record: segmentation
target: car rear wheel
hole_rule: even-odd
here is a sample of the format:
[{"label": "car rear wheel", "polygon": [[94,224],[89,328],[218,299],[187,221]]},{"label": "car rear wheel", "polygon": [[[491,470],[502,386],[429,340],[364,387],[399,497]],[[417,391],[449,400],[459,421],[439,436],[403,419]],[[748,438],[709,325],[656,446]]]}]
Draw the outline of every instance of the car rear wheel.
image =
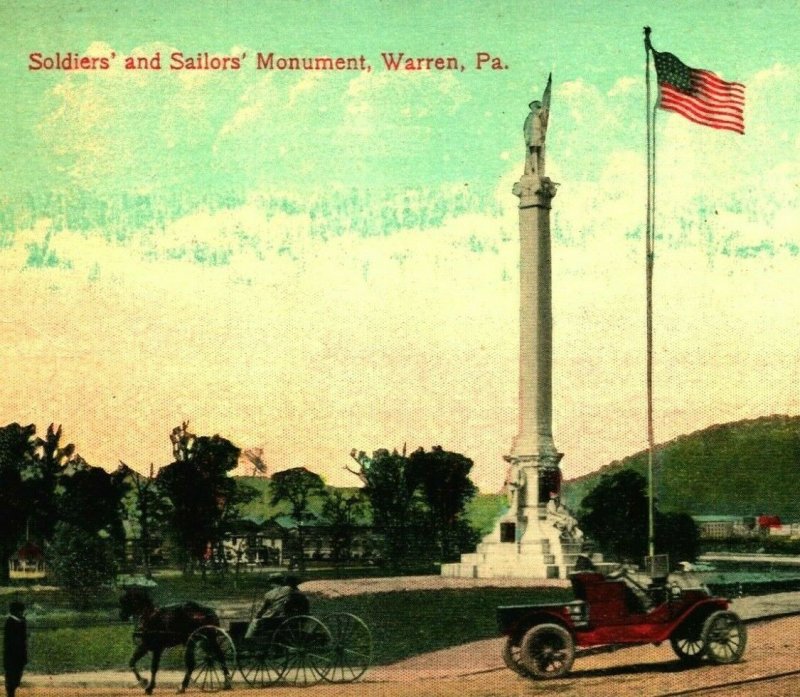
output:
[{"label": "car rear wheel", "polygon": [[734,663],[742,657],[746,644],[746,628],[737,614],[729,611],[718,611],[711,614],[705,621],[702,634],[705,650],[705,654],[711,662],[721,664]]},{"label": "car rear wheel", "polygon": [[518,639],[509,636],[502,649],[502,657],[506,666],[518,674],[524,677],[534,677],[520,664],[521,647]]},{"label": "car rear wheel", "polygon": [[526,632],[520,644],[519,664],[532,676],[541,679],[548,679],[560,677],[567,674],[571,668],[575,657],[575,643],[570,633],[562,626],[555,624],[541,624],[533,627]]}]

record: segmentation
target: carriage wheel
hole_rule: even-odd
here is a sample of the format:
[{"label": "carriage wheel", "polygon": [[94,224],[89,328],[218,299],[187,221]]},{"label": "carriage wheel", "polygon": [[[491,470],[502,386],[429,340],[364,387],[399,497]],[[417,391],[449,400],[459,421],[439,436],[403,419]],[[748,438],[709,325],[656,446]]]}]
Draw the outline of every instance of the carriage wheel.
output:
[{"label": "carriage wheel", "polygon": [[528,670],[521,665],[520,660],[521,648],[518,640],[509,636],[507,640],[504,644],[502,651],[502,657],[506,666],[521,676],[530,678],[534,676]]},{"label": "carriage wheel", "polygon": [[712,662],[720,664],[732,663],[738,661],[744,653],[746,642],[746,629],[740,618],[735,613],[728,611],[718,611],[711,614],[704,623],[702,635],[705,649],[705,654]]},{"label": "carriage wheel", "polygon": [[332,638],[333,663],[324,677],[328,682],[337,683],[353,682],[362,676],[370,665],[372,658],[372,638],[369,628],[359,617],[349,613],[335,613],[322,618],[329,630]]},{"label": "carriage wheel", "polygon": [[547,679],[560,677],[568,673],[574,660],[575,652],[575,645],[571,635],[564,627],[556,624],[541,624],[533,627],[526,632],[522,639],[520,646],[520,663],[534,678]]},{"label": "carriage wheel", "polygon": [[701,628],[686,623],[678,628],[670,637],[670,643],[673,650],[682,662],[689,664],[695,664],[701,662],[703,655],[704,645]]},{"label": "carriage wheel", "polygon": [[241,646],[237,654],[238,667],[244,679],[251,687],[265,687],[275,683],[279,680],[284,668],[283,661],[278,660],[271,654],[269,642],[263,639],[245,640],[245,644]]},{"label": "carriage wheel", "polygon": [[216,626],[204,626],[194,631],[187,640],[186,649],[187,653],[191,652],[191,661],[195,667],[193,682],[201,691],[214,692],[231,688],[232,669],[236,664],[236,652],[234,644],[227,632]]},{"label": "carriage wheel", "polygon": [[331,633],[320,620],[309,616],[301,615],[292,617],[283,622],[274,633],[270,647],[270,655],[283,667],[281,678],[284,683],[296,686],[306,686],[315,684],[321,681],[331,668],[333,661]]}]

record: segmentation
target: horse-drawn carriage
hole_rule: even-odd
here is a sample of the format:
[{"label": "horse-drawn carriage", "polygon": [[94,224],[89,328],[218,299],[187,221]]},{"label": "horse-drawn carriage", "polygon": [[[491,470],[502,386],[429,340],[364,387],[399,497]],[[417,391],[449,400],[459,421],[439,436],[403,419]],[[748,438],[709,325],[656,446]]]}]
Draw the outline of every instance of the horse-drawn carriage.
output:
[{"label": "horse-drawn carriage", "polygon": [[193,681],[203,691],[214,691],[228,687],[232,679],[229,667],[235,665],[246,683],[253,687],[264,687],[277,683],[295,686],[308,686],[323,681],[338,683],[355,681],[361,677],[370,665],[372,650],[371,634],[365,623],[357,616],[347,613],[336,613],[320,618],[309,615],[297,615],[269,623],[254,636],[247,637],[248,621],[232,621],[227,631],[219,626],[206,626],[198,628],[187,640],[187,652],[192,652],[196,672]]},{"label": "horse-drawn carriage", "polygon": [[[184,691],[192,681],[202,691],[217,691],[232,688],[237,670],[248,686],[263,687],[278,683],[295,686],[308,686],[323,681],[335,683],[351,682],[360,678],[371,664],[372,640],[369,628],[359,617],[349,613],[333,613],[320,618],[307,614],[255,619],[255,604],[249,620],[232,620],[226,630],[213,610],[191,602],[156,609],[146,594],[128,589],[121,600],[121,616],[124,620],[133,615],[139,617],[139,626],[134,634],[137,645],[129,665],[148,695],[153,691],[161,654],[168,646],[185,645],[185,674],[179,691]],[[141,678],[135,664],[148,652],[152,652],[152,674],[149,682]]]}]

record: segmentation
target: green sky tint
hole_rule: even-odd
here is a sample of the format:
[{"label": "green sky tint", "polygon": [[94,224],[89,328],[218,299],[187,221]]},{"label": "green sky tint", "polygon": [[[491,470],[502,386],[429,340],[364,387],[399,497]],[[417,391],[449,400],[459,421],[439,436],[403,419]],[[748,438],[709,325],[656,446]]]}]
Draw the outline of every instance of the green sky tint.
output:
[{"label": "green sky tint", "polygon": [[[166,12],[160,3],[127,7],[104,2],[40,6],[22,3],[0,9],[12,31],[2,53],[3,83],[12,95],[10,122],[3,130],[2,160],[26,165],[4,180],[13,193],[24,189],[87,188],[100,195],[127,190],[185,191],[246,190],[277,186],[305,191],[332,185],[365,187],[379,180],[382,187],[423,186],[457,182],[485,191],[507,170],[501,152],[519,152],[519,125],[528,97],[542,88],[547,72],[554,68],[557,86],[581,80],[605,95],[621,79],[642,77],[641,25],[652,24],[656,47],[678,53],[687,63],[711,67],[727,77],[744,78],[791,54],[794,39],[782,29],[787,3],[753,9],[741,3],[669,3],[642,11],[636,3],[516,3],[260,2],[220,5],[213,3],[177,3]],[[29,52],[86,51],[93,42],[127,55],[136,50],[179,49],[186,53],[248,51],[249,63],[236,74],[65,75],[27,72],[26,57]],[[288,55],[367,55],[376,72],[354,85],[352,74],[305,75],[260,73],[252,67],[258,49]],[[626,129],[578,130],[582,153],[566,160],[573,176],[594,177],[606,151],[639,145],[629,123]],[[382,51],[403,51],[411,55],[457,55],[469,67],[465,73],[391,78],[378,68]],[[471,69],[477,50],[500,55],[510,70],[493,73]],[[552,130],[553,157],[574,147],[563,128]],[[633,121],[642,95],[631,98],[626,122]],[[80,157],[86,139],[93,139],[99,151]],[[555,114],[563,118],[563,104],[554,101]]]},{"label": "green sky tint", "polygon": [[[3,220],[6,235],[28,213],[67,218],[72,228],[108,227],[108,217],[124,220],[123,238],[139,227],[153,229],[204,204],[215,208],[237,206],[250,195],[302,199],[330,198],[330,208],[345,208],[354,188],[384,202],[405,190],[462,187],[477,208],[492,208],[497,185],[521,151],[520,126],[528,98],[540,93],[548,70],[555,70],[554,124],[549,139],[552,166],[572,180],[599,181],[615,152],[643,150],[642,24],[653,25],[655,46],[674,51],[690,64],[713,68],[725,77],[746,80],[791,55],[792,37],[781,28],[790,5],[775,3],[754,9],[742,3],[670,3],[642,10],[637,3],[468,3],[446,6],[435,3],[287,3],[269,2],[239,3],[225,11],[215,4],[178,3],[168,11],[141,3],[132,8],[99,1],[57,10],[24,3],[1,9],[13,30],[2,53],[2,74],[11,109],[0,135],[0,159],[7,169],[0,188],[10,205]],[[107,73],[28,72],[26,55],[38,49],[48,56],[58,51],[147,55],[172,51],[249,54],[240,72],[127,73],[118,67]],[[369,75],[255,71],[255,52],[261,50],[286,55],[365,55],[375,70]],[[380,53],[457,56],[468,67],[464,73],[390,74],[380,68]],[[779,141],[759,142],[724,141],[727,148],[739,147],[749,161],[776,164],[786,152]],[[748,129],[790,129],[791,109],[786,105],[761,114],[748,111]],[[502,57],[508,71],[474,70],[478,50]],[[390,233],[393,223],[364,208],[370,235]]]}]

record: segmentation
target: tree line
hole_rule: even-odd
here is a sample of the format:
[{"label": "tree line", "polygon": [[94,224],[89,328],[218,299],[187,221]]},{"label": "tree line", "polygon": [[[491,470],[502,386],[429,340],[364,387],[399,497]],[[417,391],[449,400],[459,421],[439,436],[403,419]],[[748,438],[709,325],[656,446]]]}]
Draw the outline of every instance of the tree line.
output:
[{"label": "tree line", "polygon": [[[62,443],[62,429],[51,424],[43,435],[37,435],[35,426],[13,423],[0,428],[0,508],[5,519],[0,529],[0,582],[9,580],[9,560],[26,538],[44,545],[49,567],[59,582],[81,603],[89,590],[113,578],[126,554],[125,523],[133,527],[138,559],[146,576],[150,574],[154,542],[166,533],[171,538],[176,560],[186,574],[205,573],[215,563],[227,564],[222,542],[241,515],[241,508],[260,493],[231,475],[243,453],[225,437],[194,435],[186,421],[171,431],[172,462],[142,475],[121,462],[113,473],[87,463],[72,444]],[[301,466],[277,472],[269,478],[270,505],[284,507],[294,522],[294,558],[301,567],[305,564],[308,530],[313,517],[325,526],[334,565],[347,560],[357,531],[367,526],[382,562],[396,571],[459,559],[460,552],[473,550],[479,536],[464,512],[478,490],[469,477],[474,463],[468,457],[433,446],[428,452],[421,447],[409,454],[399,450],[351,451],[354,467],[347,468],[363,485],[352,492],[327,488],[321,476]],[[578,515],[583,529],[604,554],[612,558],[642,558],[646,548],[647,502],[644,478],[629,469],[603,478],[583,500]],[[688,514],[656,512],[656,547],[677,559],[694,559],[697,551],[697,529]]]},{"label": "tree line", "polygon": [[[10,559],[25,538],[44,546],[49,567],[63,587],[72,589],[75,599],[86,598],[86,590],[112,578],[126,556],[126,534],[123,521],[135,530],[136,556],[145,574],[150,576],[153,547],[166,533],[171,539],[176,561],[186,574],[205,573],[213,563],[226,562],[221,543],[239,517],[242,506],[258,496],[258,491],[230,475],[240,462],[241,450],[225,437],[196,435],[186,421],[171,431],[172,461],[155,472],[152,464],[149,474],[139,474],[123,462],[112,472],[85,462],[73,444],[64,444],[62,429],[51,424],[41,437],[34,426],[15,423],[0,428],[0,506],[6,520],[0,531],[0,581],[8,581]],[[475,541],[476,534],[467,523],[463,508],[478,490],[469,478],[472,460],[437,446],[427,453],[421,448],[409,455],[386,449],[354,456],[363,488],[353,494],[326,488],[322,477],[302,467],[275,472],[270,479],[270,505],[285,507],[294,521],[298,564],[304,565],[307,527],[313,508],[321,511],[321,522],[327,527],[333,563],[346,560],[358,526],[370,525],[382,561],[398,569],[406,564],[450,560]]]}]

